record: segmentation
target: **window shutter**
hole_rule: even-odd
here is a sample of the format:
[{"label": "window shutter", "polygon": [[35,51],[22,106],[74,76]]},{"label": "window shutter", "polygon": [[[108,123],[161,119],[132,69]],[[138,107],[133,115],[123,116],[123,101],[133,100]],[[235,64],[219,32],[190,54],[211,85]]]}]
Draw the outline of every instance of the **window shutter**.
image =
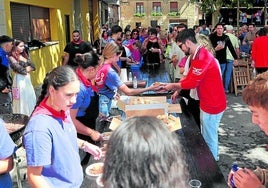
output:
[{"label": "window shutter", "polygon": [[30,40],[31,40],[30,24],[29,13],[29,6],[15,3],[11,3],[10,6],[11,12],[12,28],[12,32],[13,38],[14,38],[25,41],[26,42]]}]

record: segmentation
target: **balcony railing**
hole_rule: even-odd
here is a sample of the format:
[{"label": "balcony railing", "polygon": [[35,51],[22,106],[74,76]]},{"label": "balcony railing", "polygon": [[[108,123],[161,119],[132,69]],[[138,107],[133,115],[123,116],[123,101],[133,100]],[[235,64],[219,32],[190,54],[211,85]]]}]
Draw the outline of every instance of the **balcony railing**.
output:
[{"label": "balcony railing", "polygon": [[133,16],[136,17],[143,17],[147,15],[144,13],[134,13]]},{"label": "balcony railing", "polygon": [[151,11],[151,16],[162,16],[163,15],[162,12],[157,12],[153,11],[152,13]]},{"label": "balcony railing", "polygon": [[169,12],[168,15],[169,16],[179,16],[180,14],[180,13],[176,11],[171,11],[173,12]]}]

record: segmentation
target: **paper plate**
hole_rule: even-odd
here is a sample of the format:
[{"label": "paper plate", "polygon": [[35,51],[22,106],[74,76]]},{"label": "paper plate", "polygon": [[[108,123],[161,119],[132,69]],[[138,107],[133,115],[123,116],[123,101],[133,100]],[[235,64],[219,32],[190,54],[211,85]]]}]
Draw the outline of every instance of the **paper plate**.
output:
[{"label": "paper plate", "polygon": [[94,163],[88,166],[85,171],[88,176],[97,177],[102,174],[103,170],[104,163],[100,162],[101,163]]}]

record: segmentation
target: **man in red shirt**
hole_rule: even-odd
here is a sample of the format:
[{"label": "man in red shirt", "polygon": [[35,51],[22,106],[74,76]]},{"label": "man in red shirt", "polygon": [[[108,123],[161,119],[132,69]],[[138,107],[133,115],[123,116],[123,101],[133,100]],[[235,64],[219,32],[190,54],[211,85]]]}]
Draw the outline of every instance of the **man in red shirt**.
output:
[{"label": "man in red shirt", "polygon": [[215,160],[219,160],[218,151],[218,129],[223,113],[226,108],[226,98],[225,94],[219,66],[216,60],[212,54],[201,45],[198,44],[196,40],[194,30],[187,29],[182,31],[178,34],[176,39],[177,45],[181,48],[184,53],[188,53],[192,56],[190,70],[186,77],[177,83],[171,83],[164,85],[162,85],[161,89],[167,91],[173,90],[190,89],[196,88],[200,100],[200,104],[201,132],[213,155]]},{"label": "man in red shirt", "polygon": [[268,53],[267,55],[268,49],[268,29],[266,28],[261,28],[258,33],[259,34],[257,38],[254,39],[252,46],[252,60],[253,65],[256,69],[257,73],[259,74],[268,70]]}]

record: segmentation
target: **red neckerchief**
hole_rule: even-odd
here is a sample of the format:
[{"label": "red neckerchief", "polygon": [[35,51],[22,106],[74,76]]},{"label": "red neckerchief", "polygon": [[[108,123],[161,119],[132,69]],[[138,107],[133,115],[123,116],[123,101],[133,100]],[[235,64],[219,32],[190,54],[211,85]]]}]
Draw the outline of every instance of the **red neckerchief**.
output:
[{"label": "red neckerchief", "polygon": [[72,43],[76,44],[80,44],[84,41],[80,39],[77,41],[72,40]]},{"label": "red neckerchief", "polygon": [[67,116],[65,112],[66,111],[60,110],[62,111],[57,111],[55,110],[51,107],[46,104],[46,102],[48,98],[49,97],[45,97],[38,106],[37,106],[32,115],[43,114],[51,116],[55,118],[58,118],[66,122],[67,122]]},{"label": "red neckerchief", "polygon": [[96,93],[98,91],[97,87],[90,82],[92,81],[89,80],[84,76],[79,68],[78,69],[77,67],[76,72],[81,82],[88,88],[91,87]]}]

